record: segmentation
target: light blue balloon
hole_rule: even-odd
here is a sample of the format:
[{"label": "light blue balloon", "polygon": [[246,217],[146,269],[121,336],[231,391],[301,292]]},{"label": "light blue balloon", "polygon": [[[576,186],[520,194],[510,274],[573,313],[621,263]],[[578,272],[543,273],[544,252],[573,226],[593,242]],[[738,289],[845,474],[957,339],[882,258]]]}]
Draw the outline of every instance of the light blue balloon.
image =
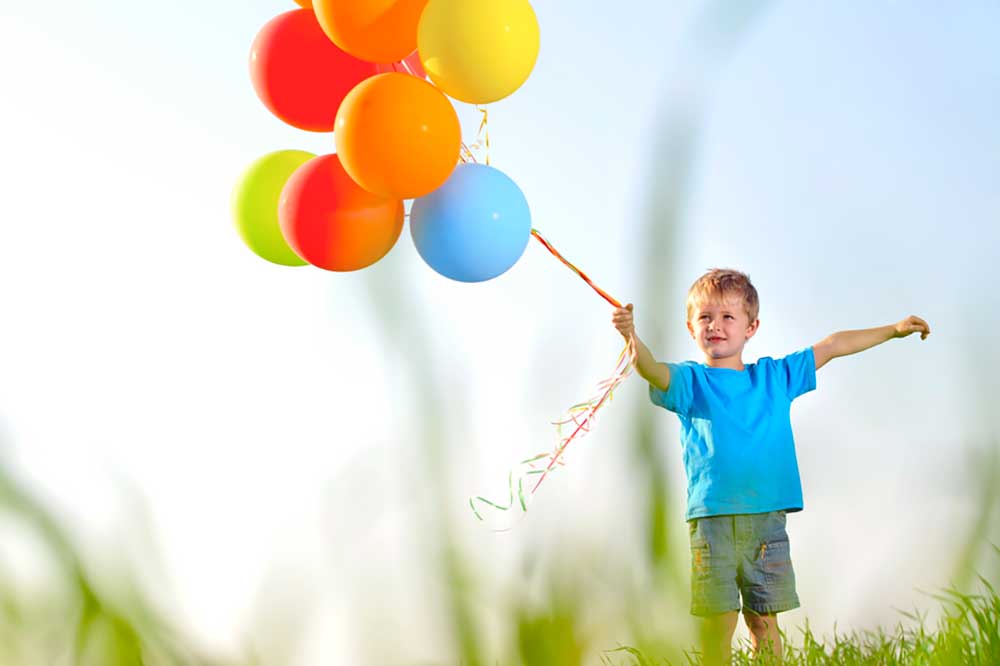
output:
[{"label": "light blue balloon", "polygon": [[481,282],[497,277],[512,267],[522,255],[530,239],[531,229],[530,211],[525,197],[513,180],[495,168],[480,164],[463,164],[456,167],[449,179],[438,189],[414,201],[410,216],[410,233],[419,254],[428,265],[441,275],[460,282]]}]

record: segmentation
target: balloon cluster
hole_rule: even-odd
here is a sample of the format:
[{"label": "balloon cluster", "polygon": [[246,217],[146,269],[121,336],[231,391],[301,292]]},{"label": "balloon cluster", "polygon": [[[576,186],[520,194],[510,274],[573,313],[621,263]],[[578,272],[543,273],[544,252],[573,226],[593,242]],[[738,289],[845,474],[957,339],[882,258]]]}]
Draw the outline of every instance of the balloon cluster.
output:
[{"label": "balloon cluster", "polygon": [[520,258],[531,236],[530,212],[524,196],[514,181],[494,167],[465,160],[459,120],[451,99],[479,105],[503,99],[519,88],[532,72],[539,50],[539,28],[528,0],[295,0],[301,7],[271,19],[257,34],[250,52],[250,76],[258,97],[274,116],[293,127],[312,132],[333,132],[335,153],[318,156],[304,151],[284,150],[265,155],[246,168],[233,193],[233,214],[241,236],[252,252],[273,263],[290,266],[312,265],[331,271],[353,271],[369,266],[386,255],[399,239],[404,223],[404,200],[411,200],[410,233],[420,256],[438,273],[460,282],[479,282],[503,274]]},{"label": "balloon cluster", "polygon": [[[404,200],[410,200],[410,234],[420,257],[438,273],[461,282],[481,282],[501,275],[518,261],[532,236],[616,308],[621,304],[601,289],[532,228],[529,207],[519,187],[500,170],[478,162],[462,140],[459,120],[451,99],[481,106],[504,98],[516,91],[530,75],[539,51],[539,28],[529,0],[295,0],[301,7],[271,19],[256,36],[250,54],[250,76],[258,96],[271,113],[289,125],[310,132],[333,132],[336,152],[319,156],[294,149],[265,154],[246,169],[233,192],[233,212],[240,235],[253,252],[270,262],[291,266],[312,265],[331,271],[354,271],[374,264],[392,250],[405,224]],[[619,358],[615,373],[591,399],[574,405],[557,425],[573,427],[552,451],[527,458],[518,469],[517,499],[522,511],[548,473],[562,464],[567,447],[588,432],[599,409],[610,401],[612,392],[630,373],[636,357],[634,340],[629,341]],[[509,476],[510,499],[506,507],[478,495],[469,504],[478,518],[477,502],[505,512],[515,506],[514,471]],[[523,483],[529,475],[538,477],[526,495]]]}]

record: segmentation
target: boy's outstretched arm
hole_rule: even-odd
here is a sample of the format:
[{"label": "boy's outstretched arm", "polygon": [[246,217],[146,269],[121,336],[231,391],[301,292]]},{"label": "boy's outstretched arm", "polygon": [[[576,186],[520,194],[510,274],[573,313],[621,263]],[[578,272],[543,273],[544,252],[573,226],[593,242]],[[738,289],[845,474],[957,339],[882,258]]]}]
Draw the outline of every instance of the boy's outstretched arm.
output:
[{"label": "boy's outstretched arm", "polygon": [[670,382],[670,373],[667,365],[657,362],[647,347],[639,338],[634,330],[633,305],[629,304],[622,308],[615,309],[612,319],[614,325],[627,341],[630,337],[634,337],[637,352],[636,367],[638,373],[650,384],[661,390],[667,390]]},{"label": "boy's outstretched arm", "polygon": [[916,332],[921,333],[921,339],[926,339],[930,332],[930,326],[922,319],[912,315],[897,323],[869,329],[845,331],[834,333],[813,346],[815,365],[817,370],[834,358],[853,354],[870,348],[894,338],[902,338]]}]

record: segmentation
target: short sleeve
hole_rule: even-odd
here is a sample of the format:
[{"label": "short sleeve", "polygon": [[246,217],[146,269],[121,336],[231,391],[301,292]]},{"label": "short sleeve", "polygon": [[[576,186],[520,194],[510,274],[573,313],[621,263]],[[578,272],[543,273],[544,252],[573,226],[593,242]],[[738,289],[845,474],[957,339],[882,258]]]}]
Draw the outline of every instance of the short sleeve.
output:
[{"label": "short sleeve", "polygon": [[649,389],[650,400],[656,405],[679,414],[685,414],[689,412],[693,401],[693,370],[688,364],[680,364],[666,363],[670,376],[670,382],[666,391],[661,390],[650,384]]},{"label": "short sleeve", "polygon": [[784,380],[786,392],[789,400],[793,400],[797,397],[816,388],[816,371],[814,354],[811,346],[789,355],[777,361],[776,365],[780,368],[781,375]]}]

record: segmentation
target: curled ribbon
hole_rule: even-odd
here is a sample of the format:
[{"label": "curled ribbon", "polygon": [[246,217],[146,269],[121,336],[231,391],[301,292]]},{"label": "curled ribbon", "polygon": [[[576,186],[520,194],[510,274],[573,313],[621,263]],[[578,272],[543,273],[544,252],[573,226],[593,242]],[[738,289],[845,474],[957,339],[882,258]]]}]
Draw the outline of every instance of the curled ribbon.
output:
[{"label": "curled ribbon", "polygon": [[[535,455],[519,463],[515,495],[514,473],[513,469],[508,476],[509,499],[506,507],[481,496],[469,499],[471,510],[480,521],[485,520],[476,507],[476,501],[501,511],[507,511],[517,506],[526,513],[528,500],[538,489],[548,474],[558,466],[564,465],[564,452],[571,442],[589,432],[599,409],[612,399],[614,390],[633,372],[636,356],[636,346],[634,337],[630,337],[618,358],[615,369],[611,377],[599,383],[597,393],[589,399],[570,407],[563,419],[555,422],[559,439],[553,451]],[[567,260],[533,228],[530,233],[547,249],[580,277],[614,307],[621,307],[620,302],[595,285],[585,274]],[[525,492],[525,480],[535,476],[539,477],[529,491]],[[563,437],[564,426],[573,426],[572,433]],[[540,464],[547,459],[544,469]]]}]

